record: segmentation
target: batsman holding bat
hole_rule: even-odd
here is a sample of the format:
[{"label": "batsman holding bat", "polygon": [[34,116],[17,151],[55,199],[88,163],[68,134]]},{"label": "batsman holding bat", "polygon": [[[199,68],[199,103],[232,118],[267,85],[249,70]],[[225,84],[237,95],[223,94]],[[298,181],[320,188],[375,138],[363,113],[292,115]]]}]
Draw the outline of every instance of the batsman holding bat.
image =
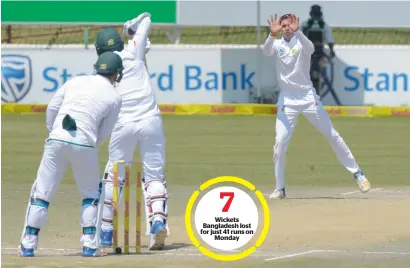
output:
[{"label": "batsman holding bat", "polygon": [[62,179],[68,167],[72,167],[73,174],[82,197],[81,222],[83,233],[81,240],[83,247],[82,255],[88,257],[101,256],[99,234],[101,226],[104,195],[100,180],[100,171],[98,159],[98,147],[104,142],[111,132],[118,117],[121,105],[121,98],[117,93],[114,87],[121,80],[123,67],[121,58],[114,53],[108,52],[99,56],[95,66],[96,75],[78,76],[66,82],[55,94],[48,105],[46,113],[47,127],[49,135],[44,147],[44,151],[38,171],[36,180],[33,184],[26,213],[24,227],[19,248],[21,256],[28,257],[34,256],[34,251],[37,247],[40,231],[47,221],[49,206]]},{"label": "batsman holding bat", "polygon": [[[105,51],[113,51],[122,58],[124,65],[123,79],[117,90],[122,98],[122,105],[118,120],[111,135],[109,146],[109,159],[105,169],[104,182],[106,193],[102,228],[101,243],[106,246],[111,246],[113,237],[113,208],[112,204],[113,198],[113,163],[120,160],[124,160],[126,165],[131,164],[136,146],[139,145],[143,171],[143,192],[145,199],[145,206],[147,229],[147,233],[150,237],[149,250],[158,250],[163,249],[168,230],[168,208],[167,201],[168,197],[164,172],[165,162],[165,140],[162,121],[159,109],[156,102],[154,93],[152,89],[150,76],[145,65],[145,56],[148,51],[147,44],[151,21],[149,13],[143,13],[133,20],[127,21],[124,25],[124,33],[132,38],[125,47],[119,34],[115,29],[109,28],[102,29],[97,35],[96,46],[98,56]],[[121,165],[118,171],[118,177],[120,192],[120,202],[125,178],[125,167]]]},{"label": "batsman holding bat", "polygon": [[[302,32],[299,28],[299,19],[293,14],[287,14],[278,18],[276,13],[273,19],[272,15],[268,21],[270,32],[262,49],[263,54],[267,56],[275,56],[276,70],[277,78],[281,92],[277,103],[278,107],[276,123],[276,139],[274,147],[274,159],[276,183],[276,188],[270,196],[270,199],[281,199],[286,197],[285,186],[285,172],[286,152],[291,138],[297,122],[298,116],[302,113],[312,125],[327,139],[342,165],[351,173],[358,184],[359,189],[363,192],[368,192],[371,188],[370,184],[356,162],[350,150],[340,135],[334,128],[329,117],[313,87],[310,77],[310,66],[311,56],[314,51],[314,45]],[[281,32],[282,38],[276,40],[276,36]]]}]

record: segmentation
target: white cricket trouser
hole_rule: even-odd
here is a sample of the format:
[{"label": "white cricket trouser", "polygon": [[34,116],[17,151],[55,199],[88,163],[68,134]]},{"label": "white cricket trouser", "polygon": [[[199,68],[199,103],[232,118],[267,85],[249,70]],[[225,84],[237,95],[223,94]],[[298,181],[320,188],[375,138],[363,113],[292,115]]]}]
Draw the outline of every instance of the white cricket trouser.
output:
[{"label": "white cricket trouser", "polygon": [[[120,160],[124,160],[126,164],[131,164],[136,146],[139,145],[145,184],[151,181],[158,181],[165,182],[164,167],[165,169],[165,138],[161,116],[152,116],[139,121],[116,125],[111,135],[109,146],[109,160],[106,166],[104,178],[105,192],[105,202],[103,216],[102,230],[107,231],[113,228],[112,224],[113,210],[112,204],[113,190],[112,180],[113,176],[113,162]],[[125,180],[125,172],[124,165],[120,164],[118,167],[118,177],[120,188]],[[132,178],[129,183],[133,183]]]},{"label": "white cricket trouser", "polygon": [[71,166],[78,189],[82,195],[83,203],[81,214],[81,226],[87,229],[82,239],[93,238],[93,233],[89,227],[95,228],[97,219],[97,205],[92,205],[91,201],[99,199],[99,194],[100,172],[98,160],[98,149],[69,143],[64,141],[48,140],[44,147],[44,151],[38,171],[36,180],[33,185],[31,195],[32,201],[26,220],[26,225],[31,229],[30,234],[26,235],[22,242],[26,248],[32,248],[37,246],[37,235],[33,236],[34,229],[41,229],[46,222],[48,214],[48,207],[55,196],[56,191],[68,167]]},{"label": "white cricket trouser", "polygon": [[346,169],[352,173],[359,171],[359,168],[350,150],[340,135],[334,128],[329,117],[320,100],[318,95],[312,91],[307,93],[301,93],[297,94],[281,93],[279,97],[276,124],[276,136],[274,148],[274,156],[273,158],[275,167],[276,189],[283,189],[285,186],[285,175],[286,153],[289,143],[294,131],[299,115],[302,113],[312,125],[316,127],[319,131],[328,141],[340,162]]}]

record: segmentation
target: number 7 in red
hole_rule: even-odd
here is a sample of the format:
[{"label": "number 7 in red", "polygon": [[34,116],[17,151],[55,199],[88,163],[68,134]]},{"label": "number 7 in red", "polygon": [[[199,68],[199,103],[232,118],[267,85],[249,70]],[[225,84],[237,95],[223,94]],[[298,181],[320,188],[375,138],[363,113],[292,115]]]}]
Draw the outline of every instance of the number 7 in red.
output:
[{"label": "number 7 in red", "polygon": [[220,199],[223,199],[225,197],[229,197],[228,201],[226,203],[222,209],[222,212],[228,212],[233,200],[234,196],[234,192],[220,192]]}]

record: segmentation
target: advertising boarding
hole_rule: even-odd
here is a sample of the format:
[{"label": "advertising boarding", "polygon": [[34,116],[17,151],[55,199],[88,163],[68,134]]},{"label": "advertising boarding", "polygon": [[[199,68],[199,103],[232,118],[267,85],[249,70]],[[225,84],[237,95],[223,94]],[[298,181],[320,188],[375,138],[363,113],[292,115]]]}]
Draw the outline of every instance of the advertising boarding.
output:
[{"label": "advertising boarding", "polygon": [[[209,104],[232,103],[254,103],[258,87],[265,98],[274,100],[274,96],[278,91],[274,58],[262,56],[259,50],[253,47],[193,46],[153,46],[147,57],[148,67],[151,77],[152,86],[159,104]],[[339,99],[341,105],[354,106],[370,105],[377,106],[410,106],[409,78],[410,74],[410,47],[376,47],[347,46],[336,48],[337,58],[333,60],[333,71],[331,75],[332,89]],[[14,47],[2,46],[2,103],[47,104],[57,89],[74,76],[88,74],[93,74],[93,66],[97,58],[95,50],[73,45],[49,49],[19,46]],[[335,98],[330,92],[323,99],[324,105],[336,105]]]}]

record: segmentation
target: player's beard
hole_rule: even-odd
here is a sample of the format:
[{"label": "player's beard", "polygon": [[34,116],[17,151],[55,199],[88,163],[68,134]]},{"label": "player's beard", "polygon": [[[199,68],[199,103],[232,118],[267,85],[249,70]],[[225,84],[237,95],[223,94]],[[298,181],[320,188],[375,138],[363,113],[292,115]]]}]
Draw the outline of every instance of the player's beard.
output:
[{"label": "player's beard", "polygon": [[295,34],[291,32],[287,32],[289,33],[283,33],[283,35],[285,39],[285,40],[289,42],[293,36]]}]

